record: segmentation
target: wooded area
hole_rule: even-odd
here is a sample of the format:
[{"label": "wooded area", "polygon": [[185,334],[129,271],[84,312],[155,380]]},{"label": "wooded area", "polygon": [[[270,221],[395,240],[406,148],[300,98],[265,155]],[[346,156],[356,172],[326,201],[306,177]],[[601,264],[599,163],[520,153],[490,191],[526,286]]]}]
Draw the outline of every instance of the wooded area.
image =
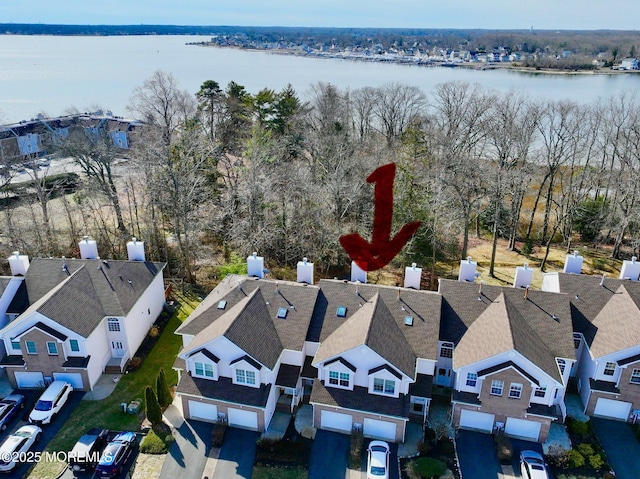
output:
[{"label": "wooded area", "polygon": [[[204,283],[217,274],[209,268],[258,251],[272,268],[293,266],[305,256],[315,263],[319,275],[343,275],[350,262],[338,238],[353,231],[370,238],[373,209],[373,186],[365,182],[370,172],[384,164],[396,162],[394,232],[405,223],[419,220],[424,224],[394,262],[397,267],[415,262],[430,270],[439,261],[455,262],[466,256],[471,236],[493,238],[494,256],[499,238],[508,239],[509,248],[527,253],[536,244],[548,249],[555,244],[572,251],[576,242],[592,246],[608,245],[615,259],[627,251],[637,252],[640,236],[638,193],[640,188],[640,112],[637,98],[630,94],[581,105],[568,101],[542,102],[518,93],[502,94],[467,83],[443,83],[430,92],[398,83],[347,91],[322,83],[314,84],[307,103],[290,86],[278,92],[266,88],[252,95],[233,81],[223,88],[214,80],[205,81],[197,93],[182,90],[171,75],[158,70],[131,94],[130,115],[145,122],[134,131],[129,151],[115,149],[108,135],[88,135],[81,129],[71,130],[67,139],[55,141],[56,156],[73,158],[80,175],[74,193],[60,192],[60,183],[46,179],[46,170],[28,170],[33,179],[20,202],[2,202],[0,248],[5,258],[15,249],[33,256],[77,256],[77,243],[85,234],[97,240],[102,257],[126,258],[125,242],[134,236],[147,242],[147,259],[169,261],[169,275]],[[16,187],[9,176],[0,176],[0,191],[6,199]]]}]

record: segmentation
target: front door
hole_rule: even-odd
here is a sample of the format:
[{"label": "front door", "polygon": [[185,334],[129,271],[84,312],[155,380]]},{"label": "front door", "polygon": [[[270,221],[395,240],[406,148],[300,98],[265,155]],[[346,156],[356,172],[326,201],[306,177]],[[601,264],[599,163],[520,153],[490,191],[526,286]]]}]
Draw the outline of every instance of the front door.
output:
[{"label": "front door", "polygon": [[436,385],[445,387],[449,387],[450,386],[451,374],[451,369],[439,367],[437,371],[436,381]]},{"label": "front door", "polygon": [[124,355],[124,351],[123,342],[121,341],[111,341],[112,356],[117,357],[123,357]]}]

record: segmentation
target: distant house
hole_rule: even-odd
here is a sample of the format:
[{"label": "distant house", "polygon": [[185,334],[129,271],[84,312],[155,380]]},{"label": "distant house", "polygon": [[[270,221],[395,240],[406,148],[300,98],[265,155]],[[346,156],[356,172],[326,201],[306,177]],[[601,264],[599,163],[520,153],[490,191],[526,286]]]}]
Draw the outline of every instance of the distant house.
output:
[{"label": "distant house", "polygon": [[630,57],[622,60],[620,67],[624,70],[638,70],[639,68],[639,63],[637,58],[630,58]]},{"label": "distant house", "polygon": [[[13,290],[13,296],[6,310],[9,321],[0,331],[0,339],[6,352],[0,361],[0,365],[6,370],[11,385],[18,388],[38,388],[53,380],[66,380],[79,390],[90,391],[108,366],[117,372],[122,372],[129,359],[133,356],[164,307],[163,264],[144,261],[144,242],[130,242],[129,261],[100,260],[95,254],[83,259],[37,258],[29,262],[25,255],[16,254],[9,258],[13,275],[12,281],[20,282]],[[86,240],[80,246],[95,246],[95,242]]]}]

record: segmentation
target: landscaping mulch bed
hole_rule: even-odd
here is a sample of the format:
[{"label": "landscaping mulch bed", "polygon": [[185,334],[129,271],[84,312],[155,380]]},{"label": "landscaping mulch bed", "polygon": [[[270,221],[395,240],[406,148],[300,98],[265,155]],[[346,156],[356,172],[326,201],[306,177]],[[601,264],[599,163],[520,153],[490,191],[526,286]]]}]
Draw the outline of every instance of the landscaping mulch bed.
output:
[{"label": "landscaping mulch bed", "polygon": [[263,466],[285,468],[287,467],[308,466],[311,448],[313,441],[299,435],[295,429],[293,416],[282,440],[276,440],[262,439],[258,441],[258,446],[256,452],[255,464]]},{"label": "landscaping mulch bed", "polygon": [[135,368],[131,361],[127,367],[127,372],[137,369],[149,354],[159,339],[166,326],[171,318],[171,314],[165,311],[163,311],[159,316],[152,326],[158,328],[158,334],[156,335],[147,334],[133,357],[141,359]]},{"label": "landscaping mulch bed", "polygon": [[405,471],[407,464],[413,460],[422,457],[430,457],[442,461],[452,473],[455,479],[460,479],[460,475],[455,455],[455,449],[452,438],[442,438],[441,440],[430,442],[431,448],[428,452],[409,458],[400,458],[400,470],[402,479],[409,479],[409,477]]}]

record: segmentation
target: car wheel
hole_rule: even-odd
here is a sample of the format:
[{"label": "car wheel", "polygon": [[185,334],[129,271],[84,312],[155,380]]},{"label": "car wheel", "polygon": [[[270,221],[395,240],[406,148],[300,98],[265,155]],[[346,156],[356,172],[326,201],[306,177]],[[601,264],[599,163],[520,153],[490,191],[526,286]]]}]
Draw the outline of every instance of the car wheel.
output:
[{"label": "car wheel", "polygon": [[24,409],[25,405],[23,401],[20,405],[20,408],[21,410]]},{"label": "car wheel", "polygon": [[6,424],[2,424],[0,427],[0,431],[5,431],[7,429],[7,425]]},{"label": "car wheel", "polygon": [[37,433],[35,437],[35,441],[33,442],[38,442],[40,440],[41,434],[42,433]]}]

